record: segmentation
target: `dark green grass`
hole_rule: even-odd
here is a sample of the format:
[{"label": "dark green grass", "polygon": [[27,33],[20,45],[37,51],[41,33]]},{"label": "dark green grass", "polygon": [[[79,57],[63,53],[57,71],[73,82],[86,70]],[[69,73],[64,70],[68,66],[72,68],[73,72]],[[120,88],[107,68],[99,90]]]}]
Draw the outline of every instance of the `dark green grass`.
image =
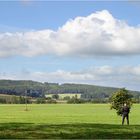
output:
[{"label": "dark green grass", "polygon": [[42,124],[22,123],[1,123],[0,126],[1,131],[0,132],[0,138],[5,138],[16,139],[20,138],[25,139],[23,138],[30,139],[136,139],[140,138],[140,125],[123,126],[119,125],[107,124],[90,124],[86,123],[68,124],[60,124],[56,125]]},{"label": "dark green grass", "polygon": [[130,126],[124,125],[123,127],[121,124],[121,117],[116,115],[115,111],[109,109],[109,104],[83,104],[79,105],[59,104],[51,105],[45,104],[47,105],[28,105],[29,111],[25,111],[25,105],[0,105],[0,139],[7,139],[140,139],[140,115],[139,111],[140,109],[140,105],[134,105],[131,111],[130,116]]}]

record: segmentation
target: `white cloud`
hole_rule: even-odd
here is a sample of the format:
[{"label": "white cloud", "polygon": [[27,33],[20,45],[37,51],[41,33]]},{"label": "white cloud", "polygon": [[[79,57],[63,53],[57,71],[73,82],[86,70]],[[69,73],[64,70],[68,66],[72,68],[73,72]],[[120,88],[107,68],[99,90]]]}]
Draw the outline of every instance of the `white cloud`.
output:
[{"label": "white cloud", "polygon": [[40,55],[47,55],[52,54],[50,55],[67,56],[78,56],[76,57],[83,56],[89,57],[96,56],[110,56],[133,55],[140,55],[140,27],[129,26],[125,21],[114,18],[107,10],[102,10],[104,11],[99,11],[92,14],[86,17],[77,17],[68,21],[61,27],[57,31],[49,30],[49,29],[38,31],[19,32],[13,33],[6,32],[4,33],[0,33],[0,57],[6,57],[10,56],[19,55],[30,57]]},{"label": "white cloud", "polygon": [[75,71],[69,71],[59,70],[52,72],[40,72],[42,71],[35,72],[31,72],[27,70],[22,70],[21,73],[0,73],[0,79],[4,79],[23,80],[33,80],[43,82],[49,82],[68,83],[84,83],[98,85],[106,86],[121,87],[125,87],[129,89],[140,90],[139,84],[140,82],[140,65],[136,66],[128,66],[116,67],[110,66],[104,65],[106,66],[95,67],[91,67],[83,70]]}]

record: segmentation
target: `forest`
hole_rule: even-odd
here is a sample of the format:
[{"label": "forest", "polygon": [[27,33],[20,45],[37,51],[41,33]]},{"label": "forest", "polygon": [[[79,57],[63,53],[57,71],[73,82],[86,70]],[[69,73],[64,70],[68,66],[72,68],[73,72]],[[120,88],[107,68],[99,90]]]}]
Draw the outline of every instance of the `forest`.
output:
[{"label": "forest", "polygon": [[[80,93],[81,95],[81,99],[88,100],[92,100],[101,102],[107,100],[108,102],[109,97],[116,91],[120,88],[108,87],[98,86],[94,85],[80,84],[74,84],[66,83],[62,84],[56,83],[51,83],[45,82],[43,83],[34,81],[22,80],[0,80],[0,94],[6,95],[10,95],[21,96],[21,97],[25,96],[35,98],[43,98],[48,94],[75,94]],[[128,92],[132,94],[134,99],[139,101],[140,97],[140,92],[138,91],[130,91]]]}]

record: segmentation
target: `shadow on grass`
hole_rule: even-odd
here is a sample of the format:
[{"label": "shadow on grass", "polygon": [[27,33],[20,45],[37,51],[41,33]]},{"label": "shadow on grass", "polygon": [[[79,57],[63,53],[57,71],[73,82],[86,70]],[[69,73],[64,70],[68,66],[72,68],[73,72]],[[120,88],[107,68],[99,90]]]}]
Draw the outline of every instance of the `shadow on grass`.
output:
[{"label": "shadow on grass", "polygon": [[73,139],[139,139],[140,137],[140,125],[135,125],[125,126],[109,124],[90,124],[86,123],[70,124],[57,124],[59,125],[51,124],[42,124],[22,123],[0,123],[0,138],[13,139],[17,138],[28,139]]}]

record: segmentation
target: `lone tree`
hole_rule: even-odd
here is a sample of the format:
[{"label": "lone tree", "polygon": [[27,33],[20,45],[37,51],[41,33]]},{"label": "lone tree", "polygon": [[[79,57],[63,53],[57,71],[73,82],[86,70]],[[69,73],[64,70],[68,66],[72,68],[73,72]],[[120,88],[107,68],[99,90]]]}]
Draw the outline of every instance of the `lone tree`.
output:
[{"label": "lone tree", "polygon": [[125,102],[129,107],[130,109],[132,105],[132,98],[133,96],[127,92],[129,91],[124,88],[123,88],[119,90],[114,93],[113,94],[110,99],[111,107],[111,109],[115,109],[117,114],[118,115],[122,115],[122,107],[124,104]]},{"label": "lone tree", "polygon": [[59,95],[58,94],[54,94],[53,96],[52,94],[52,98],[57,100],[58,98],[59,100]]}]

